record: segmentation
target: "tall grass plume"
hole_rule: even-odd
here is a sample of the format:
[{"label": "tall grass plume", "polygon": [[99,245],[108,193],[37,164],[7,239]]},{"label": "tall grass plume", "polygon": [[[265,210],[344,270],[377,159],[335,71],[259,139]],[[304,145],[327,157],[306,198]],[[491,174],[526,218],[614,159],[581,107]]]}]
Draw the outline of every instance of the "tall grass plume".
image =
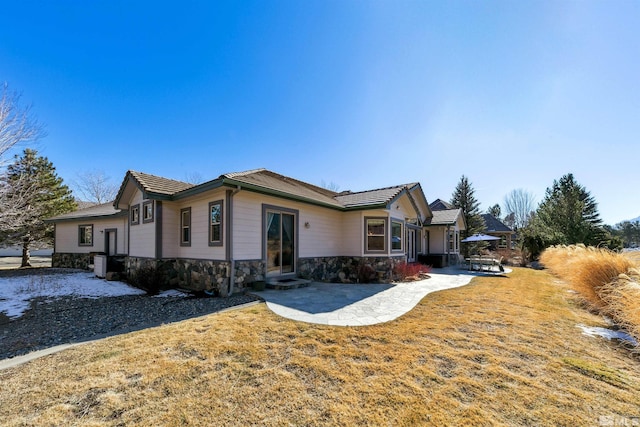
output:
[{"label": "tall grass plume", "polygon": [[541,256],[540,261],[554,274],[564,280],[585,298],[592,308],[613,319],[615,323],[624,327],[636,340],[640,342],[640,270],[634,261],[622,254],[605,249],[575,245],[551,247],[545,250]]}]

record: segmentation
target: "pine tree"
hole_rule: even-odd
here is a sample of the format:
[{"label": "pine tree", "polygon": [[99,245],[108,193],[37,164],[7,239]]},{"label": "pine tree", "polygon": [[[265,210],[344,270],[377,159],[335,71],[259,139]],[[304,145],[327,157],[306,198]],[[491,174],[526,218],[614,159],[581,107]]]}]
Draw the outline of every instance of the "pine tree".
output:
[{"label": "pine tree", "polygon": [[[479,207],[480,203],[475,199],[473,187],[466,176],[463,175],[460,180],[455,189],[450,202],[454,207],[462,209],[466,225],[466,229],[462,234],[464,239],[476,233],[483,231],[485,227],[484,221],[480,213]],[[464,246],[463,251],[465,256],[468,255],[466,246]]]},{"label": "pine tree", "polygon": [[555,179],[552,187],[547,188],[545,196],[537,211],[537,219],[542,227],[543,231],[549,244],[571,244],[582,243],[586,245],[598,245],[604,238],[604,231],[595,200],[586,189],[575,181],[573,174],[569,173],[557,181]]},{"label": "pine tree", "polygon": [[54,165],[45,157],[38,156],[35,150],[25,149],[22,157],[15,156],[15,162],[8,166],[6,174],[2,179],[1,183],[7,204],[15,213],[11,220],[2,225],[2,245],[22,245],[22,267],[30,266],[30,248],[41,247],[53,242],[53,226],[44,222],[46,218],[73,211],[77,206],[70,189],[63,183],[62,178],[58,177]]},{"label": "pine tree", "polygon": [[500,220],[501,218],[501,208],[499,204],[495,204],[487,210],[487,214],[489,214],[493,216],[495,218]]}]

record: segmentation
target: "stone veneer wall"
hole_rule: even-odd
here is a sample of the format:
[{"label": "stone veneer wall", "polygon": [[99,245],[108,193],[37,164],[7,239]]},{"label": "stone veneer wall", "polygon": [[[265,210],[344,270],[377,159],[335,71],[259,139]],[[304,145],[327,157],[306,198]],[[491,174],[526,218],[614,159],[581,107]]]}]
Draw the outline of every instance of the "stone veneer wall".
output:
[{"label": "stone veneer wall", "polygon": [[393,270],[396,264],[405,261],[405,256],[389,257],[343,257],[300,258],[298,261],[298,275],[303,278],[316,281],[329,282],[356,283],[369,281],[386,283],[393,280]]},{"label": "stone veneer wall", "polygon": [[68,268],[81,269],[88,270],[90,262],[90,254],[86,253],[52,253],[52,267],[57,268]]},{"label": "stone veneer wall", "polygon": [[[253,283],[265,281],[266,264],[261,260],[244,260],[235,262],[235,270],[233,278],[233,290],[230,286],[230,277],[231,263],[226,261],[182,259],[170,259],[158,260],[146,258],[127,257],[125,270],[128,276],[134,275],[136,270],[152,265],[160,269],[165,280],[161,287],[170,288],[179,287],[195,291],[208,291],[220,296],[227,296],[231,293],[241,293],[247,290]],[[393,280],[393,268],[397,263],[405,261],[405,256],[392,257],[334,257],[302,258],[298,259],[298,276],[307,279],[316,281],[329,282],[356,283],[369,281],[386,283]]]},{"label": "stone veneer wall", "polygon": [[226,261],[183,259],[168,259],[158,260],[146,258],[127,257],[126,264],[126,271],[128,275],[133,275],[138,269],[152,265],[160,269],[164,280],[162,287],[169,288],[179,287],[195,291],[208,291],[220,296],[227,296],[231,293],[242,293],[256,281],[264,281],[264,262],[257,260],[238,261],[235,265],[235,272],[232,290],[230,286],[230,277],[231,263]]},{"label": "stone veneer wall", "polygon": [[235,272],[234,289],[244,289],[256,282],[261,282],[265,281],[265,276],[266,268],[265,263],[261,260],[243,260],[235,262]]}]

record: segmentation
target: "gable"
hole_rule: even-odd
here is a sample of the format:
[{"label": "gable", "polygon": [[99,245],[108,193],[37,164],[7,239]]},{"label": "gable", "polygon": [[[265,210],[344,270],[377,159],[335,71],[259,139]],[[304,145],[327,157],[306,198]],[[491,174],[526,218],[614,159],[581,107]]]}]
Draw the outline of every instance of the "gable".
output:
[{"label": "gable", "polygon": [[128,208],[128,202],[134,195],[136,191],[141,191],[143,199],[167,200],[171,199],[171,196],[178,192],[183,191],[194,186],[193,184],[161,177],[149,174],[129,170],[125,176],[114,202],[114,206],[119,209],[124,209]]}]

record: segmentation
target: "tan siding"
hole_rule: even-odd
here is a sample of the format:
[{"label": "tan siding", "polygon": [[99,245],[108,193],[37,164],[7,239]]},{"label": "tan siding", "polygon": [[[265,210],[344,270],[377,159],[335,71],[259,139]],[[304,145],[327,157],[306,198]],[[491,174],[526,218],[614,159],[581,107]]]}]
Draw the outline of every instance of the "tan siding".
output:
[{"label": "tan siding", "polygon": [[[177,220],[175,226],[179,258],[225,260],[225,246],[209,246],[209,203],[218,200],[224,200],[225,196],[225,190],[218,190],[197,197],[181,200],[176,210],[177,216]],[[180,246],[179,237],[180,239],[180,210],[191,207],[191,246]],[[223,208],[226,212],[227,208],[223,201]],[[227,235],[222,238],[226,241]]]},{"label": "tan siding", "polygon": [[[117,252],[120,254],[126,254],[126,216],[121,218],[103,219],[88,219],[77,221],[56,223],[56,247],[55,249],[57,253],[78,253],[101,252],[105,251],[105,229],[117,229]],[[78,244],[79,232],[79,225],[93,225],[93,246],[81,246]]]},{"label": "tan siding", "polygon": [[[299,257],[310,257],[335,256],[343,252],[342,219],[341,212],[334,210],[245,191],[241,191],[233,197],[234,220],[233,224],[234,244],[234,259],[262,259],[262,204],[297,210],[299,214],[298,222],[299,250]],[[308,221],[309,228],[304,227]]]},{"label": "tan siding", "polygon": [[[258,194],[245,191],[242,191],[233,196],[233,221],[232,225],[233,241],[233,257],[239,260],[262,259],[262,203],[267,197],[262,198]],[[269,200],[269,204],[275,204],[275,200]]]},{"label": "tan siding", "polygon": [[[342,251],[342,213],[338,211],[312,206],[301,208],[300,215],[300,231],[299,229],[300,246],[299,257],[315,257],[336,256]],[[305,228],[305,222],[309,222],[309,228]]]},{"label": "tan siding", "polygon": [[446,227],[429,227],[430,242],[429,243],[430,253],[439,254],[446,253],[445,247],[446,233]]},{"label": "tan siding", "polygon": [[342,247],[339,255],[348,256],[361,256],[363,252],[364,227],[363,216],[363,212],[359,211],[354,212],[348,212],[343,214],[342,227]]},{"label": "tan siding", "polygon": [[137,190],[132,199],[129,206],[139,204],[140,208],[139,215],[139,225],[130,225],[130,256],[155,258],[155,217],[153,222],[144,224],[142,218],[143,200],[141,191]]},{"label": "tan siding", "polygon": [[176,203],[164,201],[162,205],[162,258],[177,258],[179,253],[180,245],[179,239],[180,233],[179,227],[180,227],[179,207]]}]

